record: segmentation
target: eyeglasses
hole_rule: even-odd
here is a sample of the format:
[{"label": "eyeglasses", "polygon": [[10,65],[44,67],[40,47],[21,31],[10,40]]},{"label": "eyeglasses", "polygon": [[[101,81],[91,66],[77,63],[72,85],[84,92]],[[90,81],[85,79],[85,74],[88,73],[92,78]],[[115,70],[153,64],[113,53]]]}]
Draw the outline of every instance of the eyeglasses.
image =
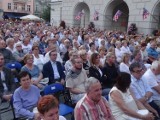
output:
[{"label": "eyeglasses", "polygon": [[84,62],[75,62],[78,64],[82,64]]},{"label": "eyeglasses", "polygon": [[138,74],[142,72],[143,71],[142,67],[141,69],[134,71],[132,71]]}]

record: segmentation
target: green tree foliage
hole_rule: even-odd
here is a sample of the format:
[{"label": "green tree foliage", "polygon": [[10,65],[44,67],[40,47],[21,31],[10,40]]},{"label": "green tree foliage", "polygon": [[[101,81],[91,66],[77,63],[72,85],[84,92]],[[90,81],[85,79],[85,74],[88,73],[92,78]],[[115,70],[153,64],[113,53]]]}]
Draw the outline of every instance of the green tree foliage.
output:
[{"label": "green tree foliage", "polygon": [[51,12],[50,14],[51,7],[49,6],[48,6],[43,10],[42,15],[42,17],[45,21],[50,22],[50,16]]}]

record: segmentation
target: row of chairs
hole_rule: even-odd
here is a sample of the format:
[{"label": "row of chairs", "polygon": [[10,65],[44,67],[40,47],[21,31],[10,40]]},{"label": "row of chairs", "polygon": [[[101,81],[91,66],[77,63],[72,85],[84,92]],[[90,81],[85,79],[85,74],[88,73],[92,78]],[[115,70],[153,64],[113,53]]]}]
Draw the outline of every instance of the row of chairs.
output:
[{"label": "row of chairs", "polygon": [[[73,113],[73,109],[74,111],[73,106],[75,105],[73,105],[71,100],[69,91],[62,85],[58,83],[54,83],[56,84],[53,84],[46,86],[42,92],[40,93],[43,95],[47,95],[51,94],[56,96],[58,100],[59,99],[61,95],[64,102],[60,102],[59,107],[59,114],[63,116],[65,116],[69,114]],[[14,120],[17,120],[15,116],[13,104],[13,96],[10,102],[7,103],[9,104],[5,107],[0,109],[0,114],[2,114],[11,110],[12,110],[13,114]],[[10,69],[14,72],[14,70],[20,71],[19,70],[21,69],[22,65],[18,62],[11,62],[13,63],[9,63],[5,65],[6,67]],[[16,81],[16,76],[14,80],[14,82],[16,83],[19,81]],[[60,101],[62,101],[61,99]]]},{"label": "row of chairs", "polygon": [[[56,84],[52,84],[45,87],[42,93],[42,96],[47,95],[55,95],[60,102],[59,105],[59,114],[63,116],[69,115],[69,114],[73,115],[72,114],[74,110],[74,108],[67,104],[72,104],[67,102],[69,101],[65,102],[67,101],[65,101],[65,96],[64,94],[66,94],[64,86],[58,83],[54,83]],[[1,108],[0,110],[0,114],[2,114],[9,111],[12,111],[13,115],[13,120],[17,120],[21,118],[16,118],[13,105],[13,96],[9,102],[8,101],[8,106],[4,108]],[[64,99],[64,100],[60,100],[60,99],[61,95],[62,96],[64,97],[62,98],[61,99]]]}]

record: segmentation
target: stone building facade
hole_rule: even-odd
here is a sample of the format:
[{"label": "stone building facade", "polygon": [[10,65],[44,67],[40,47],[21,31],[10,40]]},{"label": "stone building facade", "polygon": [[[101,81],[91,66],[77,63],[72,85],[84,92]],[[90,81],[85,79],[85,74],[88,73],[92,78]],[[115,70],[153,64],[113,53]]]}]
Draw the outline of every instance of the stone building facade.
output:
[{"label": "stone building facade", "polygon": [[[63,20],[65,21],[67,25],[72,26],[76,26],[87,27],[90,22],[94,22],[96,28],[104,29],[117,30],[127,31],[128,27],[131,23],[135,23],[138,29],[138,33],[151,34],[152,30],[159,29],[160,27],[160,0],[60,0],[51,0],[51,21],[52,25],[59,25],[60,21]],[[121,10],[122,14],[119,18],[117,22],[113,22],[113,17],[117,11],[117,10]],[[142,13],[143,15],[143,8],[145,8],[149,11],[150,15],[145,19],[143,21]],[[81,10],[84,14],[79,21],[75,20],[75,17]],[[94,15],[95,10],[99,12],[99,17],[97,21],[94,21],[93,15]]]}]

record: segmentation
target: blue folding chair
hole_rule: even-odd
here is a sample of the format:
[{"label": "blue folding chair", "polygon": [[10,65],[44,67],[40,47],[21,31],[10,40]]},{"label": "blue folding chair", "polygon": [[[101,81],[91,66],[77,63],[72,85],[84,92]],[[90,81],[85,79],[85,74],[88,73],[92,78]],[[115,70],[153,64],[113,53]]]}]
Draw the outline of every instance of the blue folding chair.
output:
[{"label": "blue folding chair", "polygon": [[[17,62],[9,62],[11,63],[7,63],[5,66],[10,69],[11,69],[12,72],[14,76],[14,82],[17,83],[18,83],[18,81],[17,76],[19,72],[20,71],[22,66],[21,63]],[[18,85],[17,84],[17,86],[18,86]]]},{"label": "blue folding chair", "polygon": [[22,66],[19,62],[9,62],[11,63],[7,63],[5,66],[10,69],[15,69],[20,70]]},{"label": "blue folding chair", "polygon": [[[61,92],[62,93],[63,93],[65,89],[64,88],[62,84],[58,83],[54,83],[54,84],[49,85],[45,87],[43,91],[43,95],[46,95],[53,94],[53,95]],[[60,103],[59,106],[59,111],[60,115],[64,116],[69,114],[74,112],[72,111],[75,110],[71,107],[63,103]]]}]

